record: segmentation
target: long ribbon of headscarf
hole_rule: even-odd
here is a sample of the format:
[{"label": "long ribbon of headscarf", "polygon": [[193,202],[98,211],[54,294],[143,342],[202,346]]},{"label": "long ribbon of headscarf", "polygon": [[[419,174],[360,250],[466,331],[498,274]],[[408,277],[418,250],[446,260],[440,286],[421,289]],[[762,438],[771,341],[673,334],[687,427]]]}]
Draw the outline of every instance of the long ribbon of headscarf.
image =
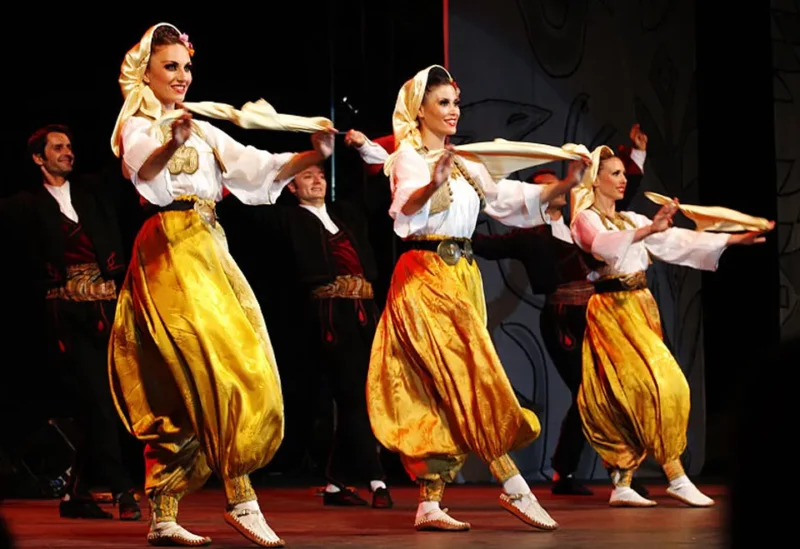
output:
[{"label": "long ribbon of headscarf", "polygon": [[[500,180],[517,171],[556,160],[576,160],[589,157],[589,151],[583,145],[567,144],[561,147],[525,142],[519,142],[497,139],[493,141],[454,146],[454,152],[460,156],[483,163],[494,180]],[[423,101],[430,71],[435,68],[443,69],[455,86],[451,75],[440,65],[432,65],[420,71],[411,79],[405,82],[398,94],[392,120],[396,148],[384,163],[384,174],[391,176],[394,161],[401,150],[410,148],[418,152],[423,145],[417,117]],[[444,151],[439,150],[426,153],[425,158],[430,168],[433,166]]]},{"label": "long ribbon of headscarf", "polygon": [[[128,51],[121,66],[119,82],[125,101],[119,113],[111,139],[112,152],[119,158],[121,149],[121,130],[127,119],[137,115],[143,115],[154,120],[154,126],[169,123],[182,115],[185,110],[179,109],[165,111],[161,103],[155,96],[151,89],[144,81],[144,76],[149,64],[153,34],[158,27],[168,26],[180,33],[176,26],[167,23],[159,23],[146,31],[139,43]],[[332,121],[322,117],[308,118],[290,115],[278,114],[273,107],[262,99],[253,103],[247,103],[240,111],[226,104],[210,102],[184,103],[185,109],[208,117],[230,121],[246,129],[259,129],[312,132],[333,127]]]},{"label": "long ribbon of headscarf", "polygon": [[591,207],[595,201],[594,186],[594,182],[596,181],[603,156],[608,157],[614,156],[613,150],[605,144],[597,147],[591,152],[590,157],[591,163],[584,172],[581,182],[571,190],[570,211],[570,221],[575,220],[578,214],[582,211]]},{"label": "long ribbon of headscarf", "polygon": [[119,83],[124,99],[124,103],[119,113],[111,139],[111,148],[116,156],[120,157],[122,127],[128,119],[140,113],[156,120],[162,116],[163,107],[150,88],[144,81],[144,76],[149,63],[152,38],[153,34],[158,27],[165,26],[173,28],[180,33],[176,27],[168,23],[159,23],[149,28],[138,43],[127,52],[120,70]]},{"label": "long ribbon of headscarf", "polygon": [[424,97],[430,71],[435,68],[441,69],[449,76],[452,83],[452,78],[445,68],[439,65],[432,65],[420,71],[411,79],[405,82],[398,94],[392,118],[392,124],[395,141],[395,150],[384,163],[384,174],[390,175],[394,161],[401,150],[410,148],[418,151],[423,145],[417,117]]}]

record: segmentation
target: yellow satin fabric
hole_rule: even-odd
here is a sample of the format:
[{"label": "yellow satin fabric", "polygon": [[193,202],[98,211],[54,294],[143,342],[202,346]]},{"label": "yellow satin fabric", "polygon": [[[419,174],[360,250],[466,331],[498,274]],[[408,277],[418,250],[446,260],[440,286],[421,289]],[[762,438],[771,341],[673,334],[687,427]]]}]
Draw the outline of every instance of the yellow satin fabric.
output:
[{"label": "yellow satin fabric", "polygon": [[435,252],[415,250],[402,254],[395,268],[385,308],[378,325],[372,349],[367,386],[368,410],[374,434],[385,447],[400,454],[410,476],[415,479],[453,478],[468,452],[474,452],[491,467],[494,474],[507,477],[517,472],[506,456],[508,451],[525,446],[537,438],[541,429],[538,419],[532,411],[521,408],[486,329],[486,310],[481,277],[477,264],[461,259],[455,266],[447,266]]},{"label": "yellow satin fabric", "polygon": [[587,325],[583,347],[583,378],[578,397],[578,403],[587,439],[603,460],[616,469],[628,470],[637,468],[649,452],[663,466],[679,459],[687,444],[686,434],[690,409],[690,390],[686,378],[664,342],[657,304],[648,289],[597,294],[591,296],[587,310]]},{"label": "yellow satin fabric", "polygon": [[146,221],[136,239],[132,260],[120,294],[109,349],[109,368],[112,391],[120,417],[129,431],[146,445],[147,472],[146,491],[152,497],[161,493],[177,496],[202,486],[212,469],[224,482],[229,502],[254,498],[245,475],[269,463],[282,441],[284,427],[282,394],[275,358],[258,302],[227,249],[224,232],[218,224],[212,229],[195,210],[161,212]]}]

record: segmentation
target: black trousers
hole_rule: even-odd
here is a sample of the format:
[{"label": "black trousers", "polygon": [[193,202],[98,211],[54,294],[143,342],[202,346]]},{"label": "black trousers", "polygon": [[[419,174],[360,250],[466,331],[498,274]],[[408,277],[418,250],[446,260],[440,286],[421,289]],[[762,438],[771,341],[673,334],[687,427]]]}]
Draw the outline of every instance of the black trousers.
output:
[{"label": "black trousers", "polygon": [[379,445],[372,432],[366,404],[366,383],[371,350],[378,318],[378,310],[372,298],[367,300],[333,298],[312,301],[318,328],[320,381],[322,385],[319,395],[328,395],[336,405],[335,428],[326,471],[329,482],[341,486],[352,483],[364,483],[374,480],[383,480],[385,476],[379,453]]},{"label": "black trousers", "polygon": [[60,372],[58,377],[69,405],[71,415],[84,436],[77,443],[73,473],[68,484],[68,493],[78,498],[89,496],[89,488],[100,485],[108,486],[114,495],[134,488],[134,484],[123,464],[120,439],[121,423],[112,399],[109,382],[108,365],[108,344],[110,328],[114,320],[116,301],[76,302],[53,299],[46,301],[46,325],[48,330],[50,350]]},{"label": "black trousers", "polygon": [[559,374],[571,393],[572,399],[570,407],[562,423],[557,446],[551,460],[551,465],[561,478],[574,473],[578,466],[581,454],[586,443],[577,402],[577,398],[582,378],[582,348],[586,323],[586,306],[555,304],[546,301],[541,317],[541,331],[546,349],[550,355]]}]

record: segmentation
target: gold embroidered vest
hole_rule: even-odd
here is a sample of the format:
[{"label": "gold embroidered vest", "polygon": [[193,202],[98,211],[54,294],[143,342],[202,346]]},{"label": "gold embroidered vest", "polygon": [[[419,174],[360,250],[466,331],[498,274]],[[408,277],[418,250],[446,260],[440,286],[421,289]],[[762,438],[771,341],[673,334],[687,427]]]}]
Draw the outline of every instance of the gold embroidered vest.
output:
[{"label": "gold embroidered vest", "polygon": [[[177,175],[181,173],[185,173],[190,176],[195,173],[199,167],[199,154],[196,148],[183,144],[175,152],[168,163],[167,168],[172,175]],[[192,121],[192,131],[209,145],[222,172],[225,173],[225,167],[217,150],[207,141],[203,131],[198,124]],[[163,144],[167,143],[172,137],[172,128],[168,125],[160,126],[161,142]]]},{"label": "gold embroidered vest", "polygon": [[[462,159],[455,155],[453,155],[454,165],[450,177],[447,182],[439,187],[430,198],[430,213],[431,215],[443,212],[449,209],[453,199],[450,181],[460,175],[467,181],[479,197],[481,210],[485,209],[485,195],[480,184],[474,179],[467,169]],[[424,147],[416,151],[424,156],[428,151]],[[435,166],[431,166],[431,175]]]}]

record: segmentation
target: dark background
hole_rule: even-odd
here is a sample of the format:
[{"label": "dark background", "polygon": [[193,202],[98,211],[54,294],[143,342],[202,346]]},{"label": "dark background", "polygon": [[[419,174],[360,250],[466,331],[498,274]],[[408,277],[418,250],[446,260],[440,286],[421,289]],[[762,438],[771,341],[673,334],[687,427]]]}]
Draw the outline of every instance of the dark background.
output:
[{"label": "dark background", "polygon": [[[321,0],[270,4],[262,8],[229,7],[231,15],[188,16],[192,9],[162,10],[157,18],[141,15],[148,10],[127,10],[104,25],[90,21],[90,9],[67,6],[67,14],[43,6],[25,7],[14,23],[21,36],[4,33],[4,120],[0,153],[5,171],[0,183],[0,197],[39,181],[24,147],[31,131],[47,123],[65,123],[73,129],[77,172],[108,170],[130,196],[125,230],[131,240],[137,227],[138,208],[132,186],[122,180],[108,142],[122,99],[117,80],[121,59],[149,26],[166,20],[188,34],[195,47],[194,80],[188,100],[225,102],[235,106],[264,97],[280,112],[333,118],[339,129],[358,128],[374,138],[391,132],[391,114],[399,87],[419,69],[444,60],[441,4],[433,1],[387,2]],[[699,152],[702,203],[728,206],[775,220],[777,205],[774,186],[752,184],[754,174],[767,183],[775,180],[769,2],[751,1],[744,7],[723,10],[709,2],[697,2],[697,45]],[[748,383],[756,376],[768,385],[785,383],[784,372],[758,371],[761,359],[776,349],[779,341],[777,245],[773,234],[768,244],[754,251],[729,250],[718,273],[704,274],[704,311],[707,382],[710,430],[734,431],[731,411],[758,402],[754,393],[748,402],[732,401],[738,382]],[[0,448],[18,448],[41,421],[59,410],[58,388],[47,385],[49,365],[43,360],[36,309],[30,306],[30,288],[7,248],[2,273],[4,326],[0,330]],[[384,291],[394,258],[394,240],[387,214],[388,190],[363,176],[357,155],[340,142],[332,165],[336,196],[359,199],[372,213],[372,233],[385,279],[377,292]],[[296,386],[306,374],[293,360],[293,323],[274,321],[292,313],[279,297],[262,302],[273,339],[281,341],[279,363],[285,384]],[[226,122],[218,125],[240,141],[275,152],[303,150],[310,146],[309,135],[242,130]],[[287,432],[286,444],[267,472],[287,470],[295,464],[304,433]],[[716,449],[709,448],[708,474],[725,474],[730,463],[729,439],[718,436]],[[313,397],[297,392],[287,396],[287,428]],[[247,246],[256,257],[270,254],[269,236],[253,234]],[[134,443],[130,453],[132,466],[141,467],[141,456]],[[343,103],[344,96],[358,113]]]}]

